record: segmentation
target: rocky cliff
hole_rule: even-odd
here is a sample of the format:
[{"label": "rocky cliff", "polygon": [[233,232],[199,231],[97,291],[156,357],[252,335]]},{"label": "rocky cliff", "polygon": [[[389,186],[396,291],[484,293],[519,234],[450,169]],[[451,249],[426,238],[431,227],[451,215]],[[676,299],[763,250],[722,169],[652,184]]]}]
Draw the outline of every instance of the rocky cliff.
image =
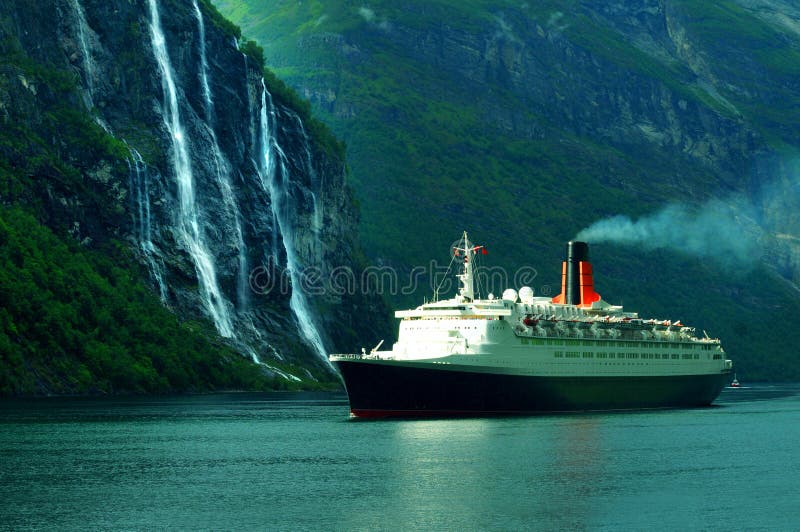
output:
[{"label": "rocky cliff", "polygon": [[[66,231],[86,249],[114,240],[128,244],[147,273],[149,284],[165,305],[183,317],[207,320],[223,338],[245,356],[287,379],[308,378],[333,379],[325,354],[382,338],[387,332],[385,307],[374,295],[330,289],[331,271],[362,271],[357,235],[358,215],[345,180],[347,173],[342,147],[322,128],[278,81],[264,73],[258,48],[241,40],[238,29],[225,21],[207,1],[179,0],[114,1],[76,0],[20,1],[4,0],[0,2],[2,54],[6,61],[0,74],[0,119],[5,127],[28,131],[27,147],[3,151],[6,158],[29,149],[31,143],[53,144],[64,161],[80,170],[68,181],[56,171],[36,177],[37,182],[21,195],[5,194],[4,202],[20,202],[35,206],[42,220],[57,231]],[[287,364],[307,369],[299,376],[286,371]]]}]

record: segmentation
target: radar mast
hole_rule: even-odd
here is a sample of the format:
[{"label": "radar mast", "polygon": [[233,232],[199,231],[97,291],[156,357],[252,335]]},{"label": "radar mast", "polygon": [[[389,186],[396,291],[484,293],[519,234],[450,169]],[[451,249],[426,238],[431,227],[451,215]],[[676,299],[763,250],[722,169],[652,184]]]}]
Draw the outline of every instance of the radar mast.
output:
[{"label": "radar mast", "polygon": [[474,300],[475,296],[474,289],[473,272],[474,256],[476,251],[485,247],[483,246],[472,246],[468,239],[467,231],[464,231],[462,239],[459,245],[463,243],[463,247],[454,247],[455,256],[461,256],[463,252],[464,262],[463,273],[457,275],[462,284],[457,299],[462,302],[470,302]]}]

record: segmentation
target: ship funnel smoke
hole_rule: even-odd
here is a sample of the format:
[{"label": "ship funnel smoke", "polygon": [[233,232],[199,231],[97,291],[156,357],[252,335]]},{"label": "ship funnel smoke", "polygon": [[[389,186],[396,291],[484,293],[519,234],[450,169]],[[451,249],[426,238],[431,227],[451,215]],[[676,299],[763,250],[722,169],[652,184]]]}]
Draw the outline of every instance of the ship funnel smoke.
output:
[{"label": "ship funnel smoke", "polygon": [[752,267],[761,256],[759,241],[760,230],[754,220],[752,207],[742,201],[726,203],[719,200],[713,200],[703,205],[694,207],[683,204],[671,204],[656,213],[635,220],[623,215],[619,215],[600,220],[579,232],[573,240],[594,242],[612,242],[627,245],[634,245],[648,250],[669,249],[700,258],[709,258],[731,268]]}]

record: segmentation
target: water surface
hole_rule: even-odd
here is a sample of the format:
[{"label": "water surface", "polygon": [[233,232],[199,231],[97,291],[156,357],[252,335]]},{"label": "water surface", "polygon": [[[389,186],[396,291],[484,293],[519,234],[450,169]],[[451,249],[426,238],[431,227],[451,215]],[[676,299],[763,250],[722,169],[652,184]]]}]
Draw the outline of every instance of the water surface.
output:
[{"label": "water surface", "polygon": [[344,394],[225,394],[172,398],[7,400],[0,402],[0,528],[5,529],[302,529],[583,529],[800,529],[800,385],[759,386],[725,390],[714,407],[704,409],[477,419],[366,421],[350,420]]}]

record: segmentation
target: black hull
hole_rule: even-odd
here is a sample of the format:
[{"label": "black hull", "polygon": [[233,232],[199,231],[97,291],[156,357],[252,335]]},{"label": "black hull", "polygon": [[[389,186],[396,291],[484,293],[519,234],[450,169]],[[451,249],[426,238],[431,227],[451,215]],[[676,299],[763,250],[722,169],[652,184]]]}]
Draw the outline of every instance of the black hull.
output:
[{"label": "black hull", "polygon": [[485,415],[517,414],[521,413],[643,409],[708,406],[715,400],[729,379],[728,372],[708,375],[596,377],[549,377],[514,375],[425,367],[404,363],[400,365],[385,362],[353,359],[334,362],[343,377],[348,394],[352,413],[359,417]]}]

